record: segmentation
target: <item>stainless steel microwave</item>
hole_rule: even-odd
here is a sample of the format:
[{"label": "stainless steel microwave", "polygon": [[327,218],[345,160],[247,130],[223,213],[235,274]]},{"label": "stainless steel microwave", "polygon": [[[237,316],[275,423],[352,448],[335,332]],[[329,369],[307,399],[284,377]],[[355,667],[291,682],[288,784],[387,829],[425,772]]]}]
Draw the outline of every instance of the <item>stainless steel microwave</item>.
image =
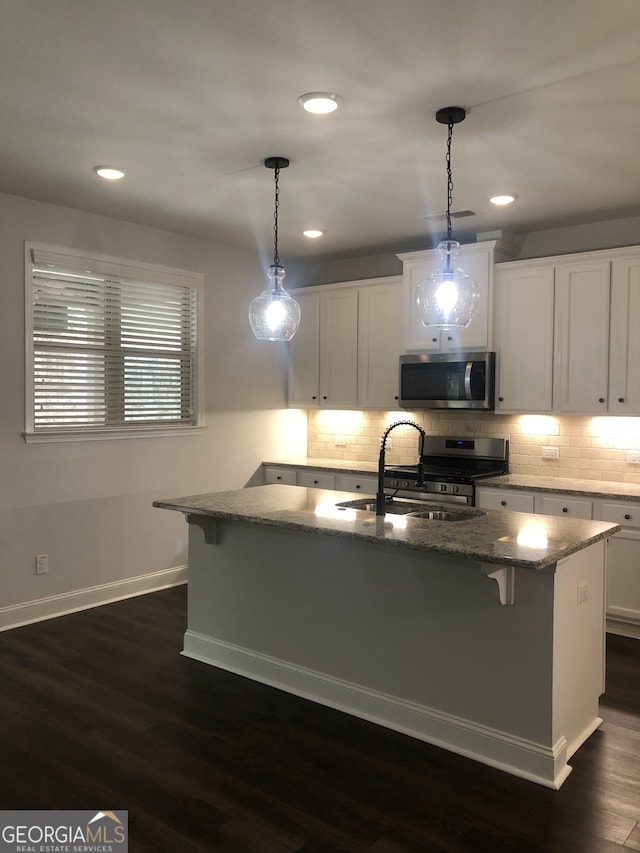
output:
[{"label": "stainless steel microwave", "polygon": [[400,360],[400,407],[411,409],[461,409],[494,410],[495,352],[469,352],[464,353],[424,354],[401,355]]}]

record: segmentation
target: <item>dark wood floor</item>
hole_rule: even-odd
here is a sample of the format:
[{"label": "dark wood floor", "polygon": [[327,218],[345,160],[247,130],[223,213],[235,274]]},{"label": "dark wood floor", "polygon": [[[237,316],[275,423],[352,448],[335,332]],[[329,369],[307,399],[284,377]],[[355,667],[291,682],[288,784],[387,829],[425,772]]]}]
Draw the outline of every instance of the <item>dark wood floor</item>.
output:
[{"label": "dark wood floor", "polygon": [[186,853],[193,850],[226,853],[360,853],[444,852],[507,853],[617,853],[640,849],[640,641],[608,637],[608,687],[602,703],[603,725],[573,757],[573,773],[557,793],[385,729],[178,656],[185,623],[185,587],[168,590],[0,634],[0,809],[128,809],[131,852]]}]

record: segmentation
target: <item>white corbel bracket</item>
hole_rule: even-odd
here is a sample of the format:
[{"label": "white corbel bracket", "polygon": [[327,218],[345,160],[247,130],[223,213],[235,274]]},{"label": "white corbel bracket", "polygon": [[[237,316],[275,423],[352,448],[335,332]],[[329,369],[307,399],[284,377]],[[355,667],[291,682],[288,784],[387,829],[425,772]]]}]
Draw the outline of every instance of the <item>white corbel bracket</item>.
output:
[{"label": "white corbel bracket", "polygon": [[205,543],[209,545],[213,545],[218,544],[217,527],[216,519],[211,517],[191,513],[184,513],[186,520],[188,524],[198,526],[202,531]]},{"label": "white corbel bracket", "polygon": [[482,564],[482,571],[487,577],[495,580],[498,586],[500,604],[506,606],[510,606],[514,604],[515,598],[515,568],[512,566],[500,566],[493,564]]}]

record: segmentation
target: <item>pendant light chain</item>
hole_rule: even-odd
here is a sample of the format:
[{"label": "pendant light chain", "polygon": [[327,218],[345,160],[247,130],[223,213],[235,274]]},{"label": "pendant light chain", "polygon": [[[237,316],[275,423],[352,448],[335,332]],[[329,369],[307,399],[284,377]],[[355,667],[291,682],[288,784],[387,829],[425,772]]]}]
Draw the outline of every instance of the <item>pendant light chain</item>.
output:
[{"label": "pendant light chain", "polygon": [[448,125],[447,149],[446,156],[447,178],[447,210],[446,214],[447,230],[447,239],[451,240],[452,236],[451,217],[451,208],[453,200],[453,186],[451,162],[451,151],[453,127],[453,122],[450,118]]},{"label": "pendant light chain", "polygon": [[274,265],[279,267],[280,263],[278,249],[278,219],[279,197],[279,179],[280,167],[276,167],[274,172],[275,192],[274,221]]}]

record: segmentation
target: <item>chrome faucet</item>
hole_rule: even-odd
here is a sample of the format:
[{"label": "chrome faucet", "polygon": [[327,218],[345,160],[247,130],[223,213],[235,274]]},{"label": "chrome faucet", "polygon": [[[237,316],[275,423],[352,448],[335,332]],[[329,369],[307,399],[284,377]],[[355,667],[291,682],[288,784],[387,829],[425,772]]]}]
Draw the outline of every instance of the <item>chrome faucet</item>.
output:
[{"label": "chrome faucet", "polygon": [[392,430],[399,426],[413,426],[420,434],[418,474],[418,486],[422,486],[424,479],[423,456],[424,450],[425,432],[415,421],[404,420],[395,422],[386,429],[382,436],[380,443],[380,451],[378,467],[378,488],[376,496],[376,516],[385,516],[385,501],[384,486],[385,464],[385,454],[387,437]]}]

